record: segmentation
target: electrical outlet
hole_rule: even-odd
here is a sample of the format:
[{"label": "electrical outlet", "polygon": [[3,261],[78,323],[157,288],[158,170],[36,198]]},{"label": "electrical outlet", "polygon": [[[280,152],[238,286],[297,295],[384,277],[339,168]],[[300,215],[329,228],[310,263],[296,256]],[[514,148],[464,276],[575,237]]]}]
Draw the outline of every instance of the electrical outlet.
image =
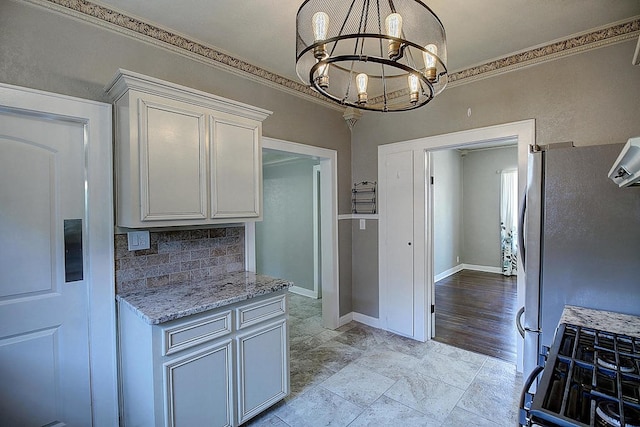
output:
[{"label": "electrical outlet", "polygon": [[456,258],[456,262],[459,263],[460,262],[460,258],[458,255]]},{"label": "electrical outlet", "polygon": [[143,231],[127,232],[128,242],[128,250],[130,251],[141,250],[150,248],[150,243],[149,230]]}]

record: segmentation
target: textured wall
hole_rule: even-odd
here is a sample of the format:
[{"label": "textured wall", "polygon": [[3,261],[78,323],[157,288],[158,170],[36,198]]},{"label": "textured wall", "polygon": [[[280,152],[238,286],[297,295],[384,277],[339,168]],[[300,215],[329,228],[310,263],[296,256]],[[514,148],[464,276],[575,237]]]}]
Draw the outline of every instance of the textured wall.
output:
[{"label": "textured wall", "polygon": [[368,248],[373,247],[377,247],[378,241],[378,220],[368,219],[365,220],[365,230],[360,229],[360,219],[341,221],[342,222],[351,223],[352,231],[352,252],[358,255],[354,255],[352,261],[352,297],[353,311],[362,314],[375,318],[379,317],[378,304],[378,258],[377,253],[373,256],[367,258],[360,256],[368,253]]},{"label": "textured wall", "polygon": [[[336,150],[338,174],[338,209],[340,213],[350,213],[351,151],[349,129],[340,112],[220,70],[151,44],[23,2],[1,0],[0,5],[0,82],[110,103],[103,89],[120,67],[270,110],[274,112],[263,124],[263,135],[274,138]],[[341,311],[351,312],[350,267],[346,272],[341,272]],[[351,258],[350,229],[345,236],[340,236],[340,265],[350,266]],[[295,63],[292,56],[291,67]]]},{"label": "textured wall", "polygon": [[319,162],[312,160],[298,160],[293,162],[263,167],[263,182],[264,192],[263,221],[256,223],[256,262],[257,272],[294,281],[295,285],[313,291],[314,280],[313,235],[314,230],[313,217],[313,166]]},{"label": "textured wall", "polygon": [[517,169],[517,147],[470,151],[463,157],[463,245],[462,262],[466,264],[501,268],[500,229],[500,208],[501,174],[497,172],[508,169]]},{"label": "textured wall", "polygon": [[[462,255],[463,236],[462,231],[462,203],[463,191],[462,180],[463,176],[462,167],[462,159],[458,150],[442,150],[432,152],[431,156],[433,168],[434,182],[434,268],[434,276],[452,268],[463,262]],[[460,261],[456,260],[460,256]]]},{"label": "textured wall", "polygon": [[[447,89],[431,103],[420,109],[400,114],[365,113],[354,128],[352,136],[352,173],[354,182],[377,176],[377,149],[379,145],[529,119],[536,119],[536,140],[542,144],[573,140],[577,146],[622,143],[632,136],[640,135],[640,68],[630,64],[637,41],[631,40],[624,42],[514,71],[506,74]],[[354,258],[369,259],[377,257],[378,245],[363,247],[353,254]],[[353,283],[353,288],[364,293],[378,293],[364,284]],[[373,313],[378,310],[376,300],[366,310]],[[469,107],[473,110],[470,118],[466,115]]]}]

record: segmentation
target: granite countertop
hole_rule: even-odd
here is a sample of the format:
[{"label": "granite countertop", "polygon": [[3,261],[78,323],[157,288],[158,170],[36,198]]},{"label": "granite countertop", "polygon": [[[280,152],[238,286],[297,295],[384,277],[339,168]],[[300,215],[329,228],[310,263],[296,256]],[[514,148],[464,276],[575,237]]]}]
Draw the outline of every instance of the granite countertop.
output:
[{"label": "granite countertop", "polygon": [[158,324],[232,304],[241,301],[289,288],[293,283],[287,280],[275,278],[250,272],[243,271],[188,282],[174,283],[156,287],[120,293],[116,294],[116,300],[129,306],[137,315],[150,324]]},{"label": "granite countertop", "polygon": [[618,334],[640,338],[640,317],[636,316],[600,310],[591,309],[567,305],[564,308],[560,321],[562,323],[591,328]]}]

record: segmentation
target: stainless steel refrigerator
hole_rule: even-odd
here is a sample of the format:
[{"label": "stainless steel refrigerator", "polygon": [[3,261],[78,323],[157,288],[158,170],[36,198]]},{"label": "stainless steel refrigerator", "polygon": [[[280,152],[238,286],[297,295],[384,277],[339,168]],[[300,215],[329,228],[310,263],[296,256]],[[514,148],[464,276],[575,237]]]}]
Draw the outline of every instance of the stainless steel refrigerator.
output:
[{"label": "stainless steel refrigerator", "polygon": [[564,306],[569,305],[640,315],[640,187],[619,188],[607,175],[624,144],[604,145],[572,148],[564,144],[552,145],[530,152],[525,212],[522,216],[524,227],[523,257],[525,272],[525,304],[522,324],[524,328],[524,370],[525,378],[537,364],[544,345],[550,347]]}]

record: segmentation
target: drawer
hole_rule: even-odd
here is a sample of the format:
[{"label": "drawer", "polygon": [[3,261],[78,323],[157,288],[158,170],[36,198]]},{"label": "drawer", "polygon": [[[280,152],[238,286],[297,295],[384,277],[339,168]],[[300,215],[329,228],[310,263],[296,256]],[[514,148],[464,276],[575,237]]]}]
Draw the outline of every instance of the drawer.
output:
[{"label": "drawer", "polygon": [[226,311],[202,317],[198,319],[163,329],[163,356],[169,355],[174,353],[226,335],[231,333],[231,310]]},{"label": "drawer", "polygon": [[281,295],[276,297],[271,298],[237,308],[237,329],[239,330],[256,324],[266,320],[286,314],[286,295]]}]

